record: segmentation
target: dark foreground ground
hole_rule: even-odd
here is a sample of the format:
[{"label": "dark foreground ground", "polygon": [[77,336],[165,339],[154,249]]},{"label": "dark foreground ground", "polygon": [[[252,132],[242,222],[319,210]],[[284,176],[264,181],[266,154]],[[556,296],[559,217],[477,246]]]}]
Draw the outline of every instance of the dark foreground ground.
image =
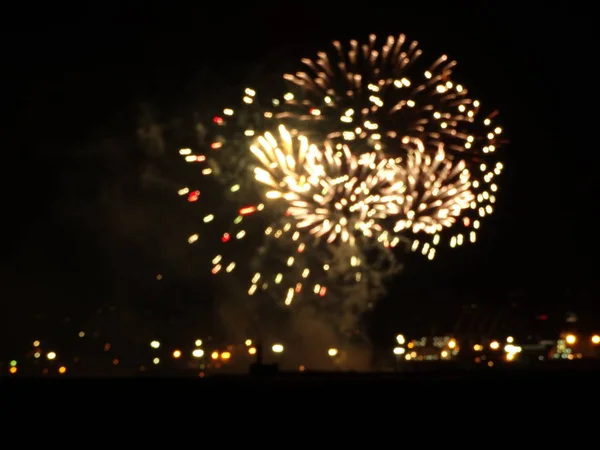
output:
[{"label": "dark foreground ground", "polygon": [[584,369],[557,370],[497,368],[493,370],[433,371],[403,374],[387,373],[282,373],[278,374],[192,377],[154,376],[119,378],[91,378],[69,377],[41,378],[0,378],[0,399],[5,410],[35,411],[46,411],[48,420],[56,417],[63,422],[63,414],[90,422],[97,419],[118,421],[117,417],[139,417],[158,422],[211,418],[220,420],[241,414],[249,421],[271,419],[291,420],[300,413],[307,421],[315,415],[330,417],[359,414],[363,417],[387,417],[391,414],[431,417],[464,417],[465,413],[488,420],[490,415],[509,415],[511,422],[525,423],[575,410],[586,416],[582,411],[595,407],[600,399],[600,370]]}]

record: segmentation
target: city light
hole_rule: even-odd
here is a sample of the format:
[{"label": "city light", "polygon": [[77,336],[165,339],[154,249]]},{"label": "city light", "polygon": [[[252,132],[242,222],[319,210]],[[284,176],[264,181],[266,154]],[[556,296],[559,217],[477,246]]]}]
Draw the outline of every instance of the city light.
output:
[{"label": "city light", "polygon": [[402,347],[396,347],[393,349],[393,353],[396,355],[401,355],[405,353],[405,349]]},{"label": "city light", "polygon": [[195,342],[195,346],[197,347],[201,347],[203,342],[202,341],[201,339],[197,339]]},{"label": "city light", "polygon": [[591,342],[596,345],[599,344],[600,344],[600,336],[598,335],[593,335],[591,338]]},{"label": "city light", "polygon": [[284,349],[283,345],[279,344],[274,344],[272,347],[272,351],[275,353],[282,353]]},{"label": "city light", "polygon": [[405,338],[402,334],[398,334],[396,337],[396,340],[399,345],[404,345],[405,343]]},{"label": "city light", "polygon": [[248,349],[248,353],[251,355],[255,355],[257,351],[255,347],[251,347]]},{"label": "city light", "polygon": [[47,355],[47,359],[50,360],[54,360],[56,357],[57,356],[56,353],[51,351]]},{"label": "city light", "polygon": [[155,340],[150,343],[151,348],[156,349],[158,349],[160,346],[160,342]]},{"label": "city light", "polygon": [[62,374],[66,373],[67,370],[65,366],[61,366],[58,370],[59,373]]},{"label": "city light", "polygon": [[200,358],[204,356],[204,351],[201,349],[196,349],[192,351],[192,356],[196,358]]},{"label": "city light", "polygon": [[338,354],[338,350],[335,348],[330,348],[328,351],[328,355],[331,357],[334,357]]},{"label": "city light", "polygon": [[565,337],[565,339],[567,344],[572,345],[576,343],[577,339],[575,335],[571,334],[570,334]]},{"label": "city light", "polygon": [[229,360],[231,357],[231,353],[226,351],[221,354],[221,359],[225,361]]},{"label": "city light", "polygon": [[492,341],[490,344],[490,348],[493,350],[498,350],[500,348],[500,344],[496,341]]},{"label": "city light", "polygon": [[180,350],[175,350],[173,353],[173,357],[176,359],[180,358],[182,353],[181,352]]},{"label": "city light", "polygon": [[215,351],[211,353],[211,359],[215,360],[219,358],[219,352]]}]

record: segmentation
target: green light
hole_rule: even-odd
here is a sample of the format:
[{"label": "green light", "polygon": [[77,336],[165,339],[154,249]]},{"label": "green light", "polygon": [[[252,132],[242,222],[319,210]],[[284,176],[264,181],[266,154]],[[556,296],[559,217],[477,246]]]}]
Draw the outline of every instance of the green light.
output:
[{"label": "green light", "polygon": [[10,366],[13,367],[17,366],[17,362],[16,360],[12,360],[11,362],[10,360]]}]

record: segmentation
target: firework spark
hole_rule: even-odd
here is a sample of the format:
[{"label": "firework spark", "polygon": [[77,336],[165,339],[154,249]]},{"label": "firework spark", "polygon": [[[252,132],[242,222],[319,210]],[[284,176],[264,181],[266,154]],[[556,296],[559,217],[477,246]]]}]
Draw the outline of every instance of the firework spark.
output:
[{"label": "firework spark", "polygon": [[491,120],[495,113],[483,119],[477,119],[481,102],[467,97],[467,89],[451,80],[452,70],[456,63],[443,54],[424,70],[415,63],[422,53],[416,41],[407,42],[405,35],[387,37],[381,46],[376,36],[372,34],[365,44],[352,39],[347,47],[337,41],[333,41],[333,52],[318,52],[316,59],[302,59],[304,70],[283,76],[298,89],[284,97],[291,109],[289,113],[280,115],[303,121],[319,121],[321,133],[329,140],[359,141],[376,150],[384,149],[391,154],[403,151],[403,138],[420,138],[434,153],[442,143],[447,151],[477,154],[494,152],[499,141],[500,128],[493,127]]},{"label": "firework spark", "polygon": [[279,140],[270,133],[260,136],[251,149],[262,167],[255,168],[256,180],[272,188],[265,194],[268,199],[283,199],[287,205],[286,215],[292,218],[299,230],[306,230],[317,238],[326,237],[326,242],[331,243],[340,238],[342,242],[354,245],[356,241],[354,236],[356,231],[369,238],[377,237],[385,231],[380,222],[400,212],[399,205],[402,201],[398,190],[402,184],[395,181],[397,168],[394,161],[380,158],[375,152],[354,156],[346,145],[340,145],[338,151],[326,142],[322,151],[302,135],[293,136],[282,124],[279,128]]}]

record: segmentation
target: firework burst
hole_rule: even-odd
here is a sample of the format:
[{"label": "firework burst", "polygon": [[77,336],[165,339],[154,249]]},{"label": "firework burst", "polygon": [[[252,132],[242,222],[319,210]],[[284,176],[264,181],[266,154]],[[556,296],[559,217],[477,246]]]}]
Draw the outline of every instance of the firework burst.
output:
[{"label": "firework burst", "polygon": [[267,199],[282,199],[285,203],[287,216],[294,220],[296,228],[307,231],[318,239],[324,237],[329,245],[339,238],[344,243],[355,245],[357,232],[369,238],[378,238],[384,231],[382,222],[399,213],[402,200],[399,189],[402,185],[394,180],[398,169],[394,161],[382,159],[375,153],[354,156],[346,145],[339,145],[339,150],[335,150],[330,144],[325,143],[322,150],[302,135],[293,136],[282,124],[279,128],[279,140],[270,133],[260,136],[251,150],[262,166],[254,168],[256,180],[271,188],[266,193]]},{"label": "firework burst", "polygon": [[483,218],[493,213],[498,188],[494,181],[503,169],[502,163],[498,162],[489,167],[484,163],[472,168],[476,173],[469,169],[465,160],[446,154],[441,143],[435,153],[425,151],[425,147],[421,140],[405,138],[404,144],[411,148],[404,160],[398,167],[397,176],[401,183],[401,214],[394,227],[395,233],[413,236],[411,247],[413,251],[419,251],[430,259],[435,258],[436,248],[444,240],[452,247],[459,246],[468,241],[474,243]]},{"label": "firework burst", "polygon": [[[318,52],[316,59],[302,59],[303,70],[283,76],[296,88],[284,97],[291,110],[283,116],[298,122],[317,121],[320,133],[330,140],[357,141],[376,150],[384,150],[390,154],[403,153],[405,138],[419,138],[425,143],[426,149],[435,152],[440,144],[444,144],[446,151],[476,154],[493,153],[498,145],[501,129],[492,125],[493,114],[483,119],[479,118],[480,102],[469,97],[466,88],[450,79],[456,62],[443,55],[427,67],[419,67],[417,61],[422,53],[416,41],[408,42],[404,35],[388,37],[381,42],[374,34],[364,44],[352,39],[347,46],[335,40],[331,52]],[[353,145],[358,150],[362,145]]]},{"label": "firework burst", "polygon": [[[392,270],[395,260],[389,248],[399,242],[399,238],[393,239],[383,224],[391,215],[400,213],[400,200],[394,193],[401,186],[395,179],[398,168],[393,160],[387,160],[373,152],[355,156],[346,145],[313,144],[302,134],[278,124],[275,113],[258,108],[262,121],[235,120],[240,111],[228,108],[221,115],[212,119],[216,132],[208,132],[203,151],[197,153],[189,147],[180,151],[187,162],[201,164],[200,173],[217,182],[204,195],[198,190],[183,187],[178,193],[211,209],[202,215],[203,228],[189,237],[189,243],[212,240],[218,248],[211,260],[211,272],[215,275],[235,273],[248,280],[248,295],[267,293],[289,305],[296,299],[314,295],[329,298],[333,290],[327,286],[342,279],[367,286],[375,277],[374,271]],[[255,91],[247,88],[243,99],[246,108],[256,102]],[[216,192],[227,192],[224,198],[215,199]],[[241,257],[246,261],[242,264],[237,263]],[[256,118],[255,114],[245,116]]]}]

